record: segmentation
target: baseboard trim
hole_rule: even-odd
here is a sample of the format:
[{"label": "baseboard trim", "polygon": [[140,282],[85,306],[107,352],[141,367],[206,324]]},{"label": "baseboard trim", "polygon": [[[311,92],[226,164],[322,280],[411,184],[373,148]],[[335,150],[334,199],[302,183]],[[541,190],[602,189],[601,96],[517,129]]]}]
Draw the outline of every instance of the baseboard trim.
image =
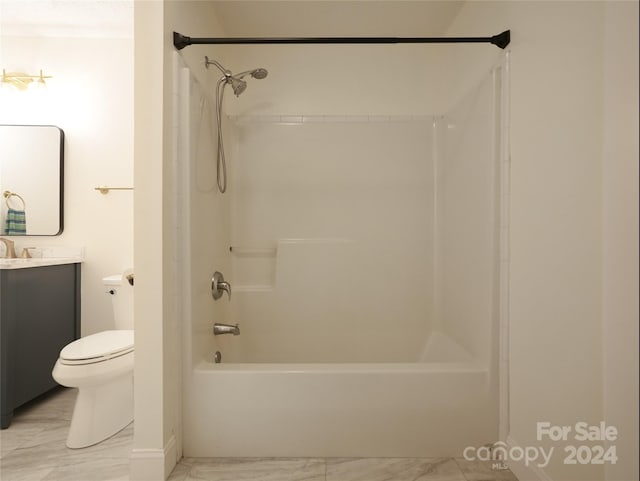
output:
[{"label": "baseboard trim", "polygon": [[165,445],[163,449],[133,449],[130,458],[130,481],[165,481],[169,476],[176,464],[177,460],[177,445],[175,437],[173,434]]},{"label": "baseboard trim", "polygon": [[[507,465],[517,478],[521,481],[537,480],[538,481],[553,481],[542,468],[534,464],[527,465],[522,461],[507,460]],[[519,443],[510,436],[507,436],[506,443],[509,450],[515,447],[520,447]]]}]

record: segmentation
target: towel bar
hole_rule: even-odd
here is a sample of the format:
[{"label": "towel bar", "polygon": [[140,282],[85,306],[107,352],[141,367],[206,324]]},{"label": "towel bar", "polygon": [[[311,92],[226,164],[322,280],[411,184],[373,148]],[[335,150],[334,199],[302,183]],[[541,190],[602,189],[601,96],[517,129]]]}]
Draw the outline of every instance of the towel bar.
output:
[{"label": "towel bar", "polygon": [[105,195],[109,193],[109,191],[114,190],[134,190],[134,188],[132,187],[118,187],[98,186],[100,187],[95,187],[94,190],[96,190]]}]

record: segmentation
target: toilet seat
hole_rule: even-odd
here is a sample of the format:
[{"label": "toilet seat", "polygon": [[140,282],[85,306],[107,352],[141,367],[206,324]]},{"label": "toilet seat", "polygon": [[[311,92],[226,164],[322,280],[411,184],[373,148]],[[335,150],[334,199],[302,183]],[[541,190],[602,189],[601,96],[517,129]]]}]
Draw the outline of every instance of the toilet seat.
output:
[{"label": "toilet seat", "polygon": [[60,353],[59,362],[66,365],[81,365],[92,364],[102,362],[128,354],[134,350],[134,330],[109,330],[87,336],[77,340],[64,347]]}]

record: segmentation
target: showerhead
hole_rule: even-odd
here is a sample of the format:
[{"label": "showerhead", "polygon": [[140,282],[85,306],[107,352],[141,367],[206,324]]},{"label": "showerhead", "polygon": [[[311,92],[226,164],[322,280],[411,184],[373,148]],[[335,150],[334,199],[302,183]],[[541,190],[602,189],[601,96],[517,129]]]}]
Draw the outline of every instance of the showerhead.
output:
[{"label": "showerhead", "polygon": [[262,68],[259,68],[255,69],[242,72],[233,76],[241,80],[245,76],[249,75],[253,78],[258,79],[263,79],[267,77],[268,73],[267,69]]},{"label": "showerhead", "polygon": [[242,79],[231,76],[232,77],[228,77],[228,81],[231,85],[233,89],[234,94],[238,97],[245,90],[247,86],[246,82]]},{"label": "showerhead", "polygon": [[267,77],[268,73],[266,69],[262,68],[259,68],[249,71],[242,72],[236,75],[227,75],[227,83],[230,83],[233,89],[235,95],[238,96],[245,90],[247,85],[243,78],[248,75],[256,79],[263,79]]},{"label": "showerhead", "polygon": [[267,77],[268,73],[267,69],[262,68],[258,68],[251,72],[251,76],[256,79],[263,79]]}]

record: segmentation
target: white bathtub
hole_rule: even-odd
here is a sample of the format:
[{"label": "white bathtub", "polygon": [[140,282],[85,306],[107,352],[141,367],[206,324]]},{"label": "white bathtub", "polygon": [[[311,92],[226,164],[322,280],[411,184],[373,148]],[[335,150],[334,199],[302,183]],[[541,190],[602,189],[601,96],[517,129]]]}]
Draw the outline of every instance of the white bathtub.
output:
[{"label": "white bathtub", "polygon": [[[187,457],[427,457],[460,456],[466,446],[477,446],[497,440],[497,405],[490,400],[490,376],[488,370],[468,362],[430,363],[287,364],[225,363],[217,364],[202,360],[192,372],[190,395],[186,406],[184,452]],[[200,413],[197,417],[188,413]]]},{"label": "white bathtub", "polygon": [[[497,215],[503,194],[496,194],[493,125],[484,113],[495,109],[491,88],[479,103],[474,94],[465,108],[440,122],[427,122],[434,130],[429,136],[423,122],[372,121],[308,122],[300,124],[257,122],[242,129],[230,121],[225,130],[230,148],[231,187],[227,196],[216,194],[212,124],[211,102],[202,104],[198,82],[183,68],[181,89],[180,152],[182,243],[187,262],[179,264],[183,280],[180,295],[183,319],[183,454],[189,457],[429,457],[462,456],[464,448],[498,440],[498,341],[499,272]],[[233,286],[233,299],[211,300],[210,279],[215,270],[222,271]],[[213,322],[240,324],[241,336],[212,336]],[[389,179],[388,158],[403,158],[402,169],[393,169],[396,191],[380,190]],[[453,147],[444,161],[431,159],[435,145]],[[345,155],[334,155],[329,146],[344,145]],[[221,351],[223,363],[213,363],[213,352]],[[282,144],[294,149],[286,155],[279,153]],[[465,135],[471,124],[479,132]],[[361,155],[362,146],[374,146]],[[415,142],[405,141],[412,131]],[[427,141],[439,135],[437,144]]]}]

